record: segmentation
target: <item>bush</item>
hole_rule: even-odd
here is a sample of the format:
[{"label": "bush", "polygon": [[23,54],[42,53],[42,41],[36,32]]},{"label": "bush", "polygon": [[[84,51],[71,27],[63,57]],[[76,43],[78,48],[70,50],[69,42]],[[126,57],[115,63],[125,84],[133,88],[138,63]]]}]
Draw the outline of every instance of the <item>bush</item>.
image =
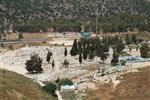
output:
[{"label": "bush", "polygon": [[63,63],[63,66],[64,64],[67,68],[69,64],[69,62],[65,59]]},{"label": "bush", "polygon": [[41,73],[43,71],[42,64],[42,60],[37,54],[33,54],[35,55],[32,55],[30,60],[27,60],[25,64],[26,66],[27,71],[30,73]]},{"label": "bush", "polygon": [[57,88],[58,87],[54,84],[50,83],[44,86],[43,87],[42,89],[48,93],[52,93],[50,94],[55,95],[55,91]]}]

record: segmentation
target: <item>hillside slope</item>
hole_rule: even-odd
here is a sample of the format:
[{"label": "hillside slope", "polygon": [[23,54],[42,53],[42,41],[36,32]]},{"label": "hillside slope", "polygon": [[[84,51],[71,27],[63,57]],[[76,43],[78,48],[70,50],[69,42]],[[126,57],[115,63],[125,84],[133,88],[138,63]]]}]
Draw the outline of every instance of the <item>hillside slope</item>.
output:
[{"label": "hillside slope", "polygon": [[[6,27],[12,24],[12,25],[16,26],[16,24],[21,24],[28,23],[32,23],[29,25],[23,26],[28,28],[30,27],[34,24],[38,24],[36,27],[40,28],[38,25],[42,25],[42,26],[46,24],[48,27],[48,22],[50,22],[54,20],[63,18],[67,19],[71,19],[87,20],[87,19],[95,17],[96,14],[100,16],[105,16],[105,17],[117,15],[125,12],[129,14],[129,15],[133,15],[150,16],[150,4],[149,0],[0,0],[0,25],[0,29],[4,27]],[[67,21],[63,21],[63,22],[56,25],[59,22],[57,22],[50,26],[57,26]],[[76,20],[72,23],[75,24]],[[68,25],[68,22],[67,24],[64,25]],[[140,25],[140,24],[141,23],[137,24]],[[113,18],[109,19],[110,20]]]},{"label": "hillside slope", "polygon": [[0,96],[0,100],[57,100],[57,99],[51,96],[47,96],[49,95],[47,94],[41,90],[39,86],[35,83],[29,79],[24,77],[24,76],[16,74],[17,73],[1,70],[0,71]]},{"label": "hillside slope", "polygon": [[121,83],[114,89],[110,86],[106,85],[104,86],[100,85],[98,90],[95,91],[89,90],[88,93],[86,100],[101,100],[99,99],[106,100],[149,100],[150,98],[150,67],[146,67],[148,68],[141,69],[140,72],[130,73],[120,76],[123,77],[119,80],[121,80]]}]

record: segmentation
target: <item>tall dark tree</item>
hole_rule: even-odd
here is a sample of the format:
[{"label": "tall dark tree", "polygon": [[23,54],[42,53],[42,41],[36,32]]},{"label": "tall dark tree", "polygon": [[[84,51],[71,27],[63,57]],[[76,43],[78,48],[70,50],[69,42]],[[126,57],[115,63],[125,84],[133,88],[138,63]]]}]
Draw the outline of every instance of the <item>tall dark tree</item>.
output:
[{"label": "tall dark tree", "polygon": [[91,50],[89,53],[89,58],[90,60],[94,59],[95,56],[93,52]]},{"label": "tall dark tree", "polygon": [[118,61],[119,56],[116,51],[117,50],[114,50],[113,57],[111,61],[111,63],[113,66],[118,64],[118,63],[119,59]]},{"label": "tall dark tree", "polygon": [[137,39],[135,34],[133,34],[131,38],[132,42],[135,44],[137,44]]},{"label": "tall dark tree", "polygon": [[82,48],[83,50],[82,46],[82,42],[80,41],[78,41],[78,52],[80,55],[83,51]]},{"label": "tall dark tree", "polygon": [[64,55],[67,56],[67,52],[68,54],[67,49],[67,48],[65,47]]},{"label": "tall dark tree", "polygon": [[105,52],[101,52],[100,57],[102,61],[106,61],[104,60],[107,59],[107,54]]},{"label": "tall dark tree", "polygon": [[79,61],[81,65],[82,62],[82,54],[79,55]]},{"label": "tall dark tree", "polygon": [[125,48],[125,45],[121,39],[121,37],[118,41],[118,43],[116,45],[116,51],[117,53],[121,53]]},{"label": "tall dark tree", "polygon": [[146,58],[150,57],[150,48],[148,44],[147,43],[143,43],[141,47],[140,48],[141,57]]},{"label": "tall dark tree", "polygon": [[52,62],[52,68],[54,71],[55,64],[54,59]]},{"label": "tall dark tree", "polygon": [[19,39],[23,39],[23,37],[22,33],[19,33],[18,39],[21,40]]},{"label": "tall dark tree", "polygon": [[53,55],[51,51],[48,51],[46,59],[46,60],[49,64],[52,54]]},{"label": "tall dark tree", "polygon": [[87,48],[84,48],[83,51],[83,59],[86,60],[88,55],[88,53]]},{"label": "tall dark tree", "polygon": [[75,39],[71,50],[70,52],[71,56],[76,56],[78,53],[78,48],[77,39]]},{"label": "tall dark tree", "polygon": [[126,45],[129,45],[130,43],[130,39],[128,34],[126,34],[126,38],[125,39]]}]

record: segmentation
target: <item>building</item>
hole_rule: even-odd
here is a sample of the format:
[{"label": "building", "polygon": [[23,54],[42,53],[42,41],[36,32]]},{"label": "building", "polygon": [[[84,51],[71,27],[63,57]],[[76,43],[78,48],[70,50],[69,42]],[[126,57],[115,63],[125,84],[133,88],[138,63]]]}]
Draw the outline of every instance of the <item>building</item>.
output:
[{"label": "building", "polygon": [[77,88],[76,87],[75,85],[64,85],[66,86],[61,86],[61,92],[66,91],[73,91]]}]

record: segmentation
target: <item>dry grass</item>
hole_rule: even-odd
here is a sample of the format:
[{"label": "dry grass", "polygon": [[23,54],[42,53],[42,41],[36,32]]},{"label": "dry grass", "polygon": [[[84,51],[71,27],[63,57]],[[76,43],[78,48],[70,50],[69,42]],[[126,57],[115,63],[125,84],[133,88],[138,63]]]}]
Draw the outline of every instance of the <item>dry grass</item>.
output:
[{"label": "dry grass", "polygon": [[126,75],[122,75],[123,79],[121,79],[121,82],[114,90],[111,86],[107,85],[99,85],[99,89],[94,91],[95,90],[88,90],[87,95],[86,100],[150,100],[150,68],[145,68],[141,70],[141,72],[125,74]]},{"label": "dry grass", "polygon": [[[43,91],[41,89],[38,85],[29,79],[24,77],[25,76],[19,75],[13,72],[9,72],[4,70],[0,70],[1,73],[0,78],[0,100],[57,100],[57,99],[47,94]],[[45,99],[48,98],[50,99]]]}]

